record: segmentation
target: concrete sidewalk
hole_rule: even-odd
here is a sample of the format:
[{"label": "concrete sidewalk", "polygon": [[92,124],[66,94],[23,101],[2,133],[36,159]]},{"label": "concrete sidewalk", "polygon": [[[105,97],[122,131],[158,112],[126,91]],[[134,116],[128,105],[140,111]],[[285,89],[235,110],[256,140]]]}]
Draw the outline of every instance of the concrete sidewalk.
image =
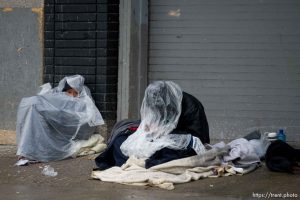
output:
[{"label": "concrete sidewalk", "polygon": [[15,145],[16,143],[16,133],[15,131],[7,130],[0,130],[0,145]]},{"label": "concrete sidewalk", "polygon": [[[9,145],[0,145],[0,199],[7,200],[23,199],[21,200],[61,199],[66,200],[83,199],[87,200],[92,199],[113,199],[122,200],[135,199],[139,200],[158,199],[170,199],[174,200],[191,199],[258,199],[264,195],[274,196],[277,195],[277,200],[279,195],[286,196],[294,195],[293,199],[300,199],[300,192],[299,188],[300,182],[300,176],[288,174],[270,172],[264,165],[255,171],[246,175],[215,178],[209,178],[189,183],[176,185],[174,190],[168,191],[157,188],[147,187],[129,186],[111,183],[102,182],[98,180],[92,180],[90,177],[91,171],[95,166],[94,161],[84,157],[56,162],[32,164],[32,165],[20,167],[14,166],[16,160],[16,147]],[[51,165],[59,174],[55,177],[50,177],[40,174],[44,165]]]}]

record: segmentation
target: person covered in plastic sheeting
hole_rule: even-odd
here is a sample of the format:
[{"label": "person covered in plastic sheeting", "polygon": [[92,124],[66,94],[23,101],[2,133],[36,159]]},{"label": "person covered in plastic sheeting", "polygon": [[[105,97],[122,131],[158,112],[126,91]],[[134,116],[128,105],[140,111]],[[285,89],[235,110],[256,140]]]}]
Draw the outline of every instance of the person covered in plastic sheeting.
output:
[{"label": "person covered in plastic sheeting", "polygon": [[[180,87],[172,81],[158,81],[151,84],[147,87],[140,111],[141,113],[141,123],[136,132],[131,135],[122,143],[121,148],[122,153],[127,156],[135,156],[138,158],[148,158],[154,154],[157,151],[165,147],[176,150],[186,149],[190,143],[194,142],[195,150],[199,154],[205,150],[204,146],[198,137],[193,136],[188,131],[187,134],[170,134],[177,126],[182,110],[182,105],[183,93]],[[186,116],[185,121],[189,121],[189,117],[192,118],[192,116]],[[189,106],[195,106],[194,104]]]},{"label": "person covered in plastic sheeting", "polygon": [[[109,140],[108,148],[104,153],[96,158],[96,163],[100,169],[106,169],[113,165],[120,166],[131,156],[139,158],[146,159],[146,168],[175,159],[191,156],[197,154],[202,154],[205,150],[204,144],[210,142],[208,125],[203,105],[193,96],[181,90],[179,86],[173,82],[169,81],[155,81],[146,88],[144,97],[140,111],[141,117],[141,121],[136,131],[130,131],[131,129],[118,133],[112,132],[113,138]],[[114,160],[110,159],[114,156]]]},{"label": "person covered in plastic sheeting", "polygon": [[89,90],[84,84],[84,78],[80,74],[63,78],[60,82],[58,86],[52,89],[50,83],[42,85],[42,89],[36,96],[24,98],[21,101],[18,109],[17,122],[17,139],[18,147],[17,154],[19,158],[40,161],[44,162],[64,159],[73,155],[80,149],[80,141],[89,139],[95,131],[96,126],[104,124],[102,117],[95,105]]}]

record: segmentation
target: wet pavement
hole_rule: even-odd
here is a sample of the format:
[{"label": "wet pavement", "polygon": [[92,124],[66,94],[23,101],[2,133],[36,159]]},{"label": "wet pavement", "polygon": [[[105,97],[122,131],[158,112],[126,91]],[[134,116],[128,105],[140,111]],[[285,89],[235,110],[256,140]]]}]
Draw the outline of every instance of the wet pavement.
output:
[{"label": "wet pavement", "polygon": [[[86,200],[101,199],[134,200],[167,199],[177,200],[188,199],[286,199],[300,199],[300,174],[294,175],[271,172],[263,165],[255,171],[247,175],[213,178],[208,178],[188,183],[176,185],[174,190],[169,191],[153,187],[135,186],[129,186],[118,184],[102,182],[98,180],[92,180],[90,177],[91,171],[95,166],[94,161],[86,157],[65,160],[57,162],[44,163],[40,163],[19,167],[13,165],[16,163],[16,147],[11,145],[0,145],[0,200],[39,200],[50,199],[71,200],[82,199]],[[41,172],[45,165],[51,165],[58,174],[54,177],[45,176]]]}]

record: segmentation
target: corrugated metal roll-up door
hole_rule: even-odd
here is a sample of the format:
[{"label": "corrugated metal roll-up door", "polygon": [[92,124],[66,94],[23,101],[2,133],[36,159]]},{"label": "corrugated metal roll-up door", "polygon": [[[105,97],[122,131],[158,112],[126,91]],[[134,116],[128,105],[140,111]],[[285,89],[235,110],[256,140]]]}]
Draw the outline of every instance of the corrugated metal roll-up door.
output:
[{"label": "corrugated metal roll-up door", "polygon": [[186,91],[194,95],[204,104],[209,121],[211,138],[216,139],[232,139],[240,137],[255,129],[263,131],[275,131],[282,127],[286,129],[287,139],[299,141],[300,129],[300,1],[294,0],[199,0],[149,0],[149,57],[148,76],[149,82],[156,80],[171,80],[176,82]]}]

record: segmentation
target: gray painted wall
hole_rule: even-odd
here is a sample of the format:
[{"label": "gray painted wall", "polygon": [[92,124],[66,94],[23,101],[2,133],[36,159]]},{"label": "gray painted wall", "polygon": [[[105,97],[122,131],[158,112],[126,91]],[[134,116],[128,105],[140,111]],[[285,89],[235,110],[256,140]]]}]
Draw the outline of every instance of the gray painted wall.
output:
[{"label": "gray painted wall", "polygon": [[0,91],[1,95],[0,100],[0,130],[15,130],[15,125],[18,105],[22,97],[34,95],[42,83],[43,62],[42,61],[43,51],[42,42],[43,20],[42,18],[43,14],[41,8],[43,4],[43,0],[35,1],[10,1],[0,1],[0,72]]},{"label": "gray painted wall", "polygon": [[139,118],[139,112],[145,89],[147,87],[147,83],[148,39],[148,0],[120,0],[120,13],[119,17],[120,21],[119,53],[118,76],[118,97],[117,116],[117,120],[126,119],[135,119]]},{"label": "gray painted wall", "polygon": [[172,0],[150,0],[149,23],[149,81],[162,79],[175,81],[186,91],[196,96],[204,104],[210,125],[211,137],[215,139],[231,139],[243,136],[247,133],[258,128],[264,131],[275,131],[281,127],[286,128],[288,140],[295,140],[300,141],[300,25],[300,1],[296,0]]}]

